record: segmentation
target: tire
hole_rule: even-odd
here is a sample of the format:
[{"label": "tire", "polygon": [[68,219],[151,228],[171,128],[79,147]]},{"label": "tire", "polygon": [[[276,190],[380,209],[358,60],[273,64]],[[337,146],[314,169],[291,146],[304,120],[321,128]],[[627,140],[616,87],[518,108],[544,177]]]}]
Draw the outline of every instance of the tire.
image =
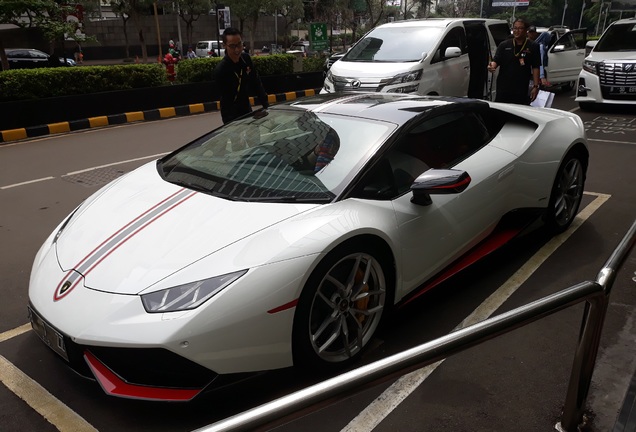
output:
[{"label": "tire", "polygon": [[359,242],[338,248],[325,257],[312,273],[301,294],[294,319],[293,341],[294,363],[302,367],[317,367],[322,369],[347,364],[357,359],[374,334],[385,312],[388,295],[383,260],[379,252],[369,252],[381,250],[368,242]]},{"label": "tire", "polygon": [[556,234],[563,232],[570,226],[576,215],[583,195],[587,165],[587,160],[580,151],[570,151],[561,164],[557,173],[552,189],[546,216],[546,227],[551,233]]},{"label": "tire", "polygon": [[574,87],[575,83],[573,80],[562,85],[561,88],[563,92],[567,92],[571,91]]},{"label": "tire", "polygon": [[594,110],[594,108],[595,104],[590,102],[579,102],[579,108],[583,111],[590,111]]}]

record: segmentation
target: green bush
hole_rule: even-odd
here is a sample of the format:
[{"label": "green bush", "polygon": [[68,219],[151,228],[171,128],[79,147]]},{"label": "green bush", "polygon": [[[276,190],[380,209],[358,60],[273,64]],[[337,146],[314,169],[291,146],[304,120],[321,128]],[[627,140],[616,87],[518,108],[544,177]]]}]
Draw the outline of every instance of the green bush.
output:
[{"label": "green bush", "polygon": [[159,64],[137,64],[133,65],[109,66],[94,66],[27,69],[19,69],[0,72],[0,101],[8,101],[93,93],[106,91],[119,90],[147,87],[156,87],[168,84],[165,68]]},{"label": "green bush", "polygon": [[[159,63],[104,66],[88,66],[9,70],[0,72],[0,102],[102,92],[169,85],[165,67]],[[181,61],[176,65],[177,83],[187,83],[212,81],[213,71],[222,58],[202,58]],[[293,73],[294,55],[288,54],[257,56],[252,57],[254,64],[260,75],[284,75]],[[311,57],[303,59],[303,72],[321,71],[325,58]]]}]

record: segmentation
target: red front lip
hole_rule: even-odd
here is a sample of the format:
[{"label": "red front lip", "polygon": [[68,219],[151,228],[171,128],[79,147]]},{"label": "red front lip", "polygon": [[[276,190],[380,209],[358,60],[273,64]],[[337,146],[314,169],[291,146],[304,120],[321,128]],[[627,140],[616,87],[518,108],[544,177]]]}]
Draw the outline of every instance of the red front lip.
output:
[{"label": "red front lip", "polygon": [[186,402],[191,400],[199,394],[203,389],[179,389],[131,384],[124,381],[114,373],[90,352],[90,351],[84,350],[84,358],[95,377],[104,391],[110,395],[125,398],[144,400]]}]

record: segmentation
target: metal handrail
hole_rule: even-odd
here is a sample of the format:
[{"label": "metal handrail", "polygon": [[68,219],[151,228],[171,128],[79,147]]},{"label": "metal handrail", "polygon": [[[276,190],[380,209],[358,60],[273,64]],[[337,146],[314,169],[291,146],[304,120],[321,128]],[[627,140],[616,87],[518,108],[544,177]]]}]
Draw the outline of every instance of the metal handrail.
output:
[{"label": "metal handrail", "polygon": [[555,429],[566,432],[575,432],[582,421],[584,408],[590,385],[610,293],[619,266],[623,263],[636,241],[636,220],[631,227],[598,274],[596,281],[585,281],[525,305],[436,339],[337,376],[249,410],[196,430],[195,432],[211,432],[251,430],[312,405],[364,386],[373,385],[415,370],[531,323],[586,300],[581,331],[575,355],[561,420]]}]

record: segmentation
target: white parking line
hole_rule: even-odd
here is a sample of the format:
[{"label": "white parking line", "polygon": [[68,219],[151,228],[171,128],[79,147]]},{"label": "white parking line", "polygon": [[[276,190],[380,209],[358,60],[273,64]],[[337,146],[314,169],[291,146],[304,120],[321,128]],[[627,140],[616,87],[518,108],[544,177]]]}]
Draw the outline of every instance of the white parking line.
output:
[{"label": "white parking line", "polygon": [[61,432],[95,432],[98,430],[59,400],[52,395],[39,384],[25,374],[2,356],[0,356],[0,380],[6,387],[23,400],[32,408],[41,415]]},{"label": "white parking line", "polygon": [[[157,159],[167,154],[167,153],[158,154],[126,160],[89,168],[64,174],[60,177],[70,176],[92,171],[118,165],[150,159]],[[2,190],[22,186],[38,182],[50,180],[54,179],[57,177],[47,177],[28,181],[4,186],[0,187],[0,190]]]},{"label": "white parking line", "polygon": [[[495,292],[457,326],[455,330],[475,324],[488,318],[529,278],[550,255],[560,246],[603,204],[609,199],[611,195],[585,192],[585,194],[597,197],[577,215],[571,226],[566,232],[554,237],[545,245],[525,264]],[[435,363],[401,377],[378,397],[347,425],[343,428],[341,432],[364,432],[371,431],[417,388],[445,360],[441,360]]]},{"label": "white parking line", "polygon": [[25,324],[21,326],[3,333],[0,333],[0,343],[22,334],[25,333],[31,329],[31,325],[29,324]]},{"label": "white parking line", "polygon": [[48,180],[54,179],[54,177],[44,177],[46,178],[37,179],[19,183],[14,184],[0,187],[0,190],[21,186]]},{"label": "white parking line", "polygon": [[147,159],[157,159],[167,154],[166,152],[159,154],[132,159],[116,162],[109,164],[93,167],[65,174],[64,176],[70,176],[79,174],[95,170],[104,168],[118,165],[126,163],[135,162]]}]

